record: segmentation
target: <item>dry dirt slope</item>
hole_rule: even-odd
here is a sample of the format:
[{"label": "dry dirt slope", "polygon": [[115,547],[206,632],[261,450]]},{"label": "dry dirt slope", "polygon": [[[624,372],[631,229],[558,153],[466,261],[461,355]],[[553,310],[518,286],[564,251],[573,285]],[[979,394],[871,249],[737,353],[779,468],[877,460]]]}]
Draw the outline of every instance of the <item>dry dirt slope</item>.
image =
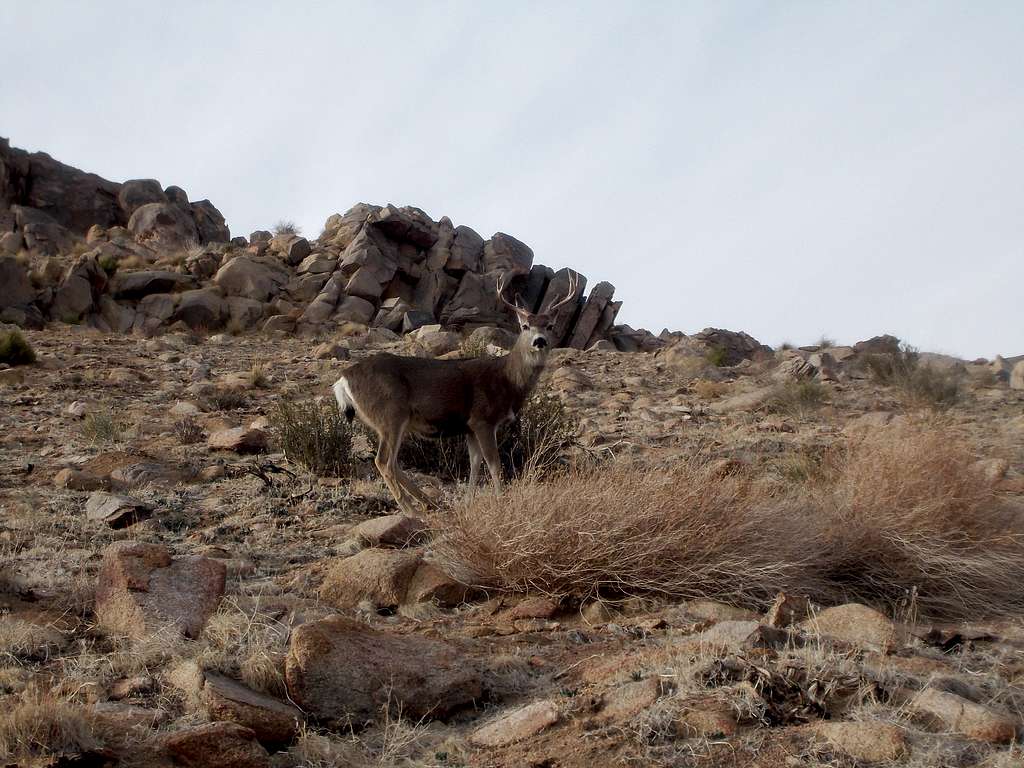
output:
[{"label": "dry dirt slope", "polygon": [[[5,580],[0,650],[1,742],[8,764],[61,764],[222,765],[1015,765],[1024,708],[1024,628],[1018,616],[993,616],[956,624],[926,617],[913,590],[876,608],[807,606],[795,594],[767,614],[771,596],[733,589],[739,606],[669,594],[547,595],[496,588],[534,582],[516,576],[511,559],[489,574],[488,590],[467,590],[441,570],[480,575],[480,554],[455,556],[443,543],[488,544],[483,536],[465,536],[466,520],[515,520],[537,497],[520,491],[463,508],[453,487],[439,487],[448,508],[419,524],[401,519],[368,466],[355,480],[310,477],[275,453],[273,437],[263,459],[207,447],[207,437],[227,428],[261,425],[281,398],[324,396],[345,362],[313,357],[315,341],[253,336],[199,338],[177,334],[146,340],[68,327],[26,334],[40,355],[39,364],[0,372],[0,546]],[[940,485],[960,505],[994,504],[1005,518],[991,542],[1006,552],[1024,485],[1024,395],[979,374],[958,404],[936,417],[896,389],[849,378],[805,390],[774,389],[773,362],[697,370],[664,356],[558,351],[541,385],[561,398],[580,423],[579,443],[567,457],[605,474],[624,459],[663,475],[701,455],[701,483],[736,500],[768,501],[844,507],[833,489],[821,495],[837,454],[865,430],[901,435],[937,432],[970,459],[967,483]],[[913,487],[906,498],[928,513],[950,513],[950,504]],[[272,486],[248,471],[266,460],[297,474],[268,476]],[[119,503],[100,509],[96,490],[132,497],[144,511]],[[154,625],[171,612],[193,636]],[[537,565],[534,576],[559,577]],[[104,521],[135,520],[119,529]]]}]

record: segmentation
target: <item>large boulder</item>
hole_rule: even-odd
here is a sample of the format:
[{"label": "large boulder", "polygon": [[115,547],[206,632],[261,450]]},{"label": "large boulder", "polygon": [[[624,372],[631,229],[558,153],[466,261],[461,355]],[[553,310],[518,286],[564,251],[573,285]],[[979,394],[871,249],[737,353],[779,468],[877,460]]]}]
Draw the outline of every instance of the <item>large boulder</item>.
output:
[{"label": "large boulder", "polygon": [[100,266],[91,252],[78,257],[68,269],[54,296],[49,312],[53,318],[65,321],[76,321],[93,310],[107,286],[108,276]]},{"label": "large boulder", "polygon": [[381,715],[383,709],[388,708],[414,720],[421,718],[439,718],[479,698],[482,693],[481,675],[478,669],[446,642],[413,635],[402,636],[377,631],[360,621],[336,615],[298,626],[292,633],[285,673],[290,699],[329,727],[358,726]]},{"label": "large boulder", "polygon": [[124,220],[127,221],[136,210],[143,205],[154,203],[167,203],[168,199],[159,181],[152,179],[136,179],[126,181],[122,184],[118,196],[118,202],[124,214]]},{"label": "large boulder", "polygon": [[169,625],[187,637],[198,637],[210,616],[217,608],[224,593],[226,569],[222,562],[210,558],[190,556],[174,558],[165,546],[134,541],[117,541],[105,549],[96,589],[95,612],[99,625],[109,632],[142,638]]},{"label": "large boulder", "polygon": [[294,234],[280,234],[270,240],[270,249],[277,254],[290,266],[297,266],[311,254],[311,247],[307,239]]},{"label": "large boulder", "polygon": [[123,224],[125,219],[118,202],[120,185],[97,176],[59,162],[43,152],[30,153],[9,146],[5,138],[0,143],[0,165],[6,178],[0,190],[0,203],[26,206],[42,211],[64,228],[75,234],[84,235],[93,224],[108,227]]},{"label": "large boulder", "polygon": [[423,210],[410,206],[396,208],[390,204],[379,210],[371,223],[373,228],[385,235],[388,239],[398,243],[407,243],[418,249],[430,249],[438,239],[438,227]]},{"label": "large boulder", "polygon": [[225,263],[216,273],[213,280],[228,296],[240,296],[265,302],[276,296],[289,277],[287,271],[276,265],[264,260],[259,260],[245,256],[239,256]]},{"label": "large boulder", "polygon": [[615,287],[607,282],[599,282],[591,291],[574,325],[567,341],[567,346],[579,349],[585,349],[589,347],[589,343],[600,322],[605,308],[613,298]]},{"label": "large boulder", "polygon": [[199,237],[199,242],[203,244],[210,243],[227,243],[231,238],[229,229],[221,212],[209,200],[205,199],[190,204],[191,211]]},{"label": "large boulder", "polygon": [[157,293],[168,293],[180,291],[196,287],[196,282],[192,276],[164,270],[145,270],[134,272],[118,272],[113,281],[112,292],[117,299],[137,300],[149,295]]},{"label": "large boulder", "polygon": [[[554,325],[552,336],[554,346],[563,346],[566,341],[580,305],[587,281],[585,276],[566,267],[557,271],[550,280],[540,307],[540,312],[550,314]],[[570,295],[570,288],[573,288],[570,300],[555,309],[551,308]]]},{"label": "large boulder", "polygon": [[1009,377],[1009,385],[1011,389],[1018,390],[1024,390],[1024,360],[1019,360],[1014,366],[1010,372]]},{"label": "large boulder", "polygon": [[483,272],[502,271],[528,272],[533,264],[534,253],[526,244],[505,233],[497,232],[484,244],[483,261]]},{"label": "large boulder", "polygon": [[171,322],[182,321],[194,330],[216,330],[223,326],[228,315],[228,309],[219,291],[212,288],[189,290],[181,294],[174,311],[170,318]]},{"label": "large boulder", "polygon": [[9,256],[0,256],[0,309],[11,307],[23,307],[33,302],[35,298],[35,291],[32,287],[28,274],[24,266],[16,258]]},{"label": "large boulder", "polygon": [[374,303],[378,302],[386,287],[391,283],[398,268],[398,252],[385,238],[365,227],[349,245],[342,255],[339,267],[340,272],[349,278],[344,289],[346,294],[358,296]]},{"label": "large boulder", "polygon": [[43,255],[51,256],[70,250],[73,240],[67,229],[47,212],[31,207],[17,205],[11,207],[26,247]]},{"label": "large boulder", "polygon": [[753,359],[760,356],[767,356],[773,354],[772,349],[762,344],[745,332],[737,332],[713,328],[707,328],[702,331],[689,337],[690,344],[702,347],[714,355],[716,364],[730,366],[735,365],[746,359]]},{"label": "large boulder", "polygon": [[[483,238],[474,230],[468,226],[460,225],[454,229],[454,237],[450,247],[449,257],[445,269],[455,272],[462,272],[466,271],[477,272],[483,271],[484,255],[485,247]],[[532,251],[529,257],[532,261]]]},{"label": "large boulder", "polygon": [[169,203],[149,203],[136,208],[128,222],[128,228],[137,241],[155,247],[169,249],[185,249],[200,243],[200,237],[196,225],[188,209]]}]

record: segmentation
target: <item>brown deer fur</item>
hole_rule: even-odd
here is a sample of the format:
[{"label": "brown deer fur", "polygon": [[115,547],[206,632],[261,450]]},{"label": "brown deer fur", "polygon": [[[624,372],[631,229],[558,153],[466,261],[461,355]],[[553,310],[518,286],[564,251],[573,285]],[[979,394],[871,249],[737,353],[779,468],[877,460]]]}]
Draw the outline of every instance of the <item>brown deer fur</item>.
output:
[{"label": "brown deer fur", "polygon": [[[487,464],[495,490],[500,491],[500,463],[497,444],[497,429],[515,418],[543,369],[551,343],[552,320],[548,314],[534,314],[506,302],[515,311],[522,331],[508,356],[458,360],[437,360],[380,353],[350,367],[332,388],[340,408],[350,419],[354,415],[378,434],[379,442],[375,464],[401,508],[410,511],[416,502],[430,507],[432,502],[397,464],[398,451],[406,434],[430,437],[466,434],[470,461],[470,488],[477,484],[481,459]],[[571,285],[569,298],[576,287]]]}]

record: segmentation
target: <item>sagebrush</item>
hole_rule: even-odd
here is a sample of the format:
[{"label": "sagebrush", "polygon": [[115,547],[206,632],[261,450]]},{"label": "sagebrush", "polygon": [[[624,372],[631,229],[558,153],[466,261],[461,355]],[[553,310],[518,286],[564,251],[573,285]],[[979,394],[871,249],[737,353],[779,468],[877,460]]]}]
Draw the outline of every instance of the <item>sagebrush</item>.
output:
[{"label": "sagebrush", "polygon": [[19,331],[6,331],[0,333],[0,364],[5,364],[10,366],[27,365],[36,362],[36,355],[31,345]]},{"label": "sagebrush", "polygon": [[270,414],[270,424],[275,436],[276,442],[289,460],[298,464],[314,474],[339,477],[349,475],[353,467],[353,429],[333,399],[320,402],[314,400],[300,401],[282,400]]}]

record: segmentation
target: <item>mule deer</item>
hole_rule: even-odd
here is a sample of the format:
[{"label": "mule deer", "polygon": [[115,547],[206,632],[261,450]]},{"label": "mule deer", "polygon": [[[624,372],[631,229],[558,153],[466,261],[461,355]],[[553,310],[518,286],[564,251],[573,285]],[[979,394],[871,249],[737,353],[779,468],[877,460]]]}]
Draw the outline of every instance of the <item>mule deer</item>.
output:
[{"label": "mule deer", "polygon": [[355,416],[376,432],[379,441],[375,464],[401,509],[410,511],[416,502],[429,507],[434,503],[398,465],[398,453],[406,434],[435,438],[464,434],[468,443],[471,490],[478,482],[481,460],[487,464],[496,493],[501,491],[501,472],[496,433],[503,424],[514,420],[541,373],[553,340],[554,310],[575,299],[578,277],[571,272],[567,296],[549,306],[543,314],[535,314],[505,298],[505,274],[497,282],[496,289],[499,300],[515,313],[521,331],[511,351],[505,356],[458,360],[437,360],[380,353],[350,367],[332,388],[340,408],[350,420]]}]

